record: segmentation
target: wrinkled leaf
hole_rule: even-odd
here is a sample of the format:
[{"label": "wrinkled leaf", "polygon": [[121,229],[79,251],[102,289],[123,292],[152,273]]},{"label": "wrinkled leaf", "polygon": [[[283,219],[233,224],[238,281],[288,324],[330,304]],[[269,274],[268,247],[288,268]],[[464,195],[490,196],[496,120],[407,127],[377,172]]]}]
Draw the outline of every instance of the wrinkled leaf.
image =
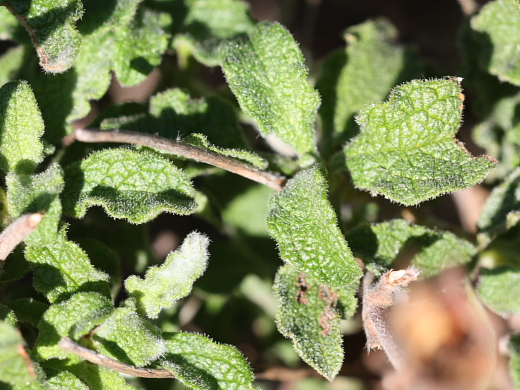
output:
[{"label": "wrinkled leaf", "polygon": [[187,333],[166,333],[162,335],[166,341],[167,353],[161,361],[161,365],[172,372],[182,383],[193,389],[202,390],[225,389],[253,389],[252,382],[254,378],[251,368],[245,359],[237,349],[231,346],[219,344],[202,335]]},{"label": "wrinkled leaf", "polygon": [[55,0],[51,1],[41,0],[34,0],[30,2],[13,0],[1,0],[0,5],[6,6],[27,30],[37,53],[42,67],[46,72],[55,73],[62,73],[73,66],[81,45],[81,37],[74,25],[83,14],[82,2],[78,0]]},{"label": "wrinkled leaf", "polygon": [[405,220],[394,220],[371,225],[363,225],[348,232],[346,236],[354,255],[362,260],[370,271],[379,276],[391,268],[393,262],[398,259],[407,259],[420,270],[423,277],[431,277],[448,268],[469,262],[476,253],[476,248],[469,242],[449,232],[432,230],[419,225],[414,225]]},{"label": "wrinkled leaf", "polygon": [[108,149],[93,153],[82,161],[68,166],[65,170],[66,184],[63,195],[64,210],[67,214],[77,217],[83,217],[90,206],[101,205],[109,215],[115,218],[124,218],[133,223],[144,223],[154,218],[163,211],[182,215],[189,214],[195,211],[196,205],[193,199],[195,192],[188,178],[169,161],[151,152],[122,149]]},{"label": "wrinkled leaf", "polygon": [[61,358],[65,358],[68,353],[62,350],[58,345],[62,337],[68,337],[73,340],[77,340],[81,337],[87,334],[96,326],[100,324],[111,315],[114,309],[112,302],[98,293],[91,292],[87,293],[78,293],[74,295],[68,300],[51,306],[44,314],[39,324],[39,333],[35,348],[36,354],[40,359]]},{"label": "wrinkled leaf", "polygon": [[501,266],[493,269],[482,268],[479,280],[478,291],[480,299],[489,307],[494,311],[503,316],[510,314],[520,314],[520,303],[518,299],[520,292],[520,274],[519,270],[506,266]]},{"label": "wrinkled leaf", "polygon": [[135,299],[139,309],[145,312],[149,318],[157,318],[161,310],[172,306],[174,302],[188,295],[191,291],[193,282],[202,275],[207,265],[209,254],[207,250],[209,239],[200,233],[194,232],[187,236],[180,247],[174,252],[170,253],[162,265],[149,268],[146,273],[144,280],[134,275],[126,279],[125,287],[131,297]]},{"label": "wrinkled leaf", "polygon": [[257,25],[256,29],[249,34],[247,38],[240,39],[230,46],[222,67],[230,87],[244,112],[255,120],[263,137],[273,133],[293,147],[301,155],[315,152],[314,135],[314,125],[315,115],[320,102],[319,94],[309,85],[303,56],[300,49],[289,32],[281,24],[264,22]]},{"label": "wrinkled leaf", "polygon": [[[0,381],[1,381],[13,384],[24,384],[28,382],[31,383],[36,379],[33,371],[32,364],[26,361],[29,357],[23,347],[24,341],[19,331],[10,325],[3,321],[0,321]],[[19,353],[23,350],[24,357]]]},{"label": "wrinkled leaf", "polygon": [[361,133],[352,140],[345,148],[346,163],[356,186],[361,189],[369,191],[374,195],[381,194],[394,201],[407,205],[412,205],[446,193],[470,187],[482,181],[495,166],[497,162],[490,157],[484,156],[476,158],[470,155],[460,142],[453,139],[460,123],[463,96],[457,79],[439,79],[425,81],[417,80],[395,87],[386,103],[376,102],[364,108],[356,118],[361,128]]},{"label": "wrinkled leaf", "polygon": [[274,195],[269,204],[270,211],[267,220],[268,231],[277,242],[282,259],[292,265],[300,271],[309,275],[321,283],[336,287],[357,283],[362,274],[360,267],[356,262],[339,228],[336,215],[327,198],[326,182],[317,165],[298,174],[290,180],[280,193]]},{"label": "wrinkled leaf", "polygon": [[47,383],[52,390],[72,390],[70,389],[79,390],[89,390],[89,388],[84,384],[76,377],[68,371],[62,371],[47,380]]}]

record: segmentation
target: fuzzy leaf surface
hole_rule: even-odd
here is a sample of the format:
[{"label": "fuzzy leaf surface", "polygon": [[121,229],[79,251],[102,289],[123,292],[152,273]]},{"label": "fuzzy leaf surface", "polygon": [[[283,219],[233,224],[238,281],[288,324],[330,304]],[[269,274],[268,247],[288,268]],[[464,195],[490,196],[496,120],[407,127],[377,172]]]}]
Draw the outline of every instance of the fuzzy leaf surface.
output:
[{"label": "fuzzy leaf surface", "polygon": [[15,81],[4,84],[0,89],[0,167],[6,172],[31,173],[35,167],[42,159],[43,144],[39,141],[44,131],[44,124],[33,93],[27,82],[21,81]]},{"label": "fuzzy leaf surface", "polygon": [[421,276],[428,277],[434,276],[444,269],[469,262],[476,252],[476,248],[469,242],[449,232],[432,230],[419,225],[414,225],[405,220],[393,220],[388,222],[370,225],[363,225],[348,232],[346,237],[350,244],[354,256],[362,259],[365,264],[374,274],[379,275],[387,271],[399,256],[411,257],[411,261],[421,272]]},{"label": "fuzzy leaf surface", "polygon": [[208,67],[220,65],[225,56],[225,48],[231,39],[252,30],[254,26],[254,22],[248,11],[248,3],[238,0],[192,0],[187,2],[187,13],[179,32],[174,38],[172,45],[181,55],[186,49],[200,62]]},{"label": "fuzzy leaf surface", "polygon": [[146,365],[155,360],[166,351],[165,343],[159,336],[159,332],[152,324],[140,317],[137,313],[133,304],[129,301],[125,301],[125,306],[117,308],[107,320],[97,328],[96,332],[92,338],[98,348],[99,353],[112,357],[121,362],[139,367]]},{"label": "fuzzy leaf surface", "polygon": [[[338,374],[343,362],[342,333],[340,326],[339,298],[338,289],[329,287],[320,283],[290,266],[285,266],[280,268],[276,276],[273,288],[278,301],[278,309],[276,315],[276,321],[278,329],[284,336],[291,339],[295,349],[300,357],[330,381]],[[348,318],[354,313],[357,306],[353,288],[347,303]]]},{"label": "fuzzy leaf surface", "polygon": [[443,194],[470,187],[482,181],[498,162],[487,156],[475,158],[454,138],[460,124],[462,106],[460,85],[456,79],[439,79],[425,81],[417,80],[395,87],[386,103],[376,102],[363,109],[356,119],[361,127],[361,132],[345,148],[346,163],[357,188],[369,191],[374,195],[381,194],[393,201],[408,205],[413,205]]},{"label": "fuzzy leaf surface", "polygon": [[252,382],[254,378],[252,370],[246,360],[238,350],[231,346],[219,344],[202,335],[190,333],[166,333],[162,335],[166,341],[167,353],[161,361],[161,365],[172,372],[181,382],[190,388],[198,390],[208,390],[221,389],[232,390],[253,389]]},{"label": "fuzzy leaf surface", "polygon": [[0,381],[12,384],[20,384],[31,383],[36,379],[31,376],[30,370],[25,360],[19,353],[19,348],[24,346],[24,341],[20,333],[17,329],[3,321],[0,321]]},{"label": "fuzzy leaf surface", "polygon": [[194,232],[187,236],[180,247],[176,251],[169,254],[162,265],[149,268],[146,273],[144,280],[134,275],[126,279],[125,287],[131,297],[135,298],[138,308],[145,312],[149,318],[157,318],[161,310],[172,306],[174,302],[188,295],[191,291],[194,281],[201,276],[207,266],[209,254],[207,250],[209,243],[209,239],[200,233]]},{"label": "fuzzy leaf surface", "polygon": [[66,184],[63,195],[64,211],[68,214],[80,218],[85,215],[87,208],[96,205],[101,205],[109,215],[115,218],[124,218],[133,223],[144,223],[154,218],[163,211],[184,215],[194,212],[196,205],[193,199],[195,192],[189,180],[184,173],[167,160],[150,152],[121,148],[119,149],[108,149],[93,153],[83,161],[72,164],[65,169]]},{"label": "fuzzy leaf surface", "polygon": [[520,85],[520,49],[517,44],[520,39],[520,15],[517,7],[512,0],[497,0],[484,5],[478,15],[471,20],[471,27],[478,33],[477,38],[483,42],[483,48],[481,51],[479,64],[483,69],[496,76],[502,81],[506,81],[516,85]]},{"label": "fuzzy leaf surface", "polygon": [[77,0],[36,0],[31,2],[16,0],[1,0],[0,5],[5,5],[13,14],[27,31],[39,57],[41,67],[47,72],[54,73],[63,73],[74,65],[81,43],[81,36],[75,27],[75,23],[83,15],[83,7],[81,1]]},{"label": "fuzzy leaf surface", "polygon": [[65,231],[61,231],[56,237],[54,242],[42,247],[28,246],[25,253],[26,258],[34,271],[34,285],[36,290],[44,294],[51,303],[56,303],[67,299],[77,292],[97,292],[109,298],[110,294],[108,280],[108,275],[95,269],[90,262],[85,252],[76,243],[66,240]]},{"label": "fuzzy leaf surface", "polygon": [[36,353],[40,359],[61,358],[67,357],[68,353],[61,349],[58,344],[62,337],[68,337],[73,340],[77,340],[81,337],[87,334],[96,326],[100,324],[111,315],[114,310],[112,302],[98,293],[91,292],[87,293],[78,293],[74,295],[68,300],[51,306],[44,314],[39,324],[39,333],[35,348]]},{"label": "fuzzy leaf surface", "polygon": [[499,234],[505,232],[516,225],[520,220],[520,168],[516,168],[501,184],[494,188],[487,200],[479,217],[478,224],[479,232],[477,236],[478,240],[481,245],[486,245]]},{"label": "fuzzy leaf surface", "polygon": [[35,300],[32,298],[21,298],[9,302],[8,307],[12,309],[15,314],[18,321],[21,322],[25,322],[29,323],[35,327],[37,327],[40,320],[45,312],[48,308],[48,305],[42,302]]},{"label": "fuzzy leaf surface", "polygon": [[315,152],[314,135],[314,120],[320,101],[319,95],[307,82],[307,71],[301,50],[289,32],[281,24],[262,22],[245,38],[239,39],[229,47],[227,56],[222,65],[228,83],[244,112],[255,120],[262,135],[275,134],[294,148],[301,155]]},{"label": "fuzzy leaf surface", "polygon": [[60,371],[57,375],[53,376],[47,380],[47,383],[52,390],[67,390],[71,389],[78,390],[89,390],[89,388],[83,383],[74,375],[67,371]]},{"label": "fuzzy leaf surface", "polygon": [[280,193],[274,195],[269,202],[269,214],[267,218],[268,231],[278,244],[280,255],[284,261],[292,265],[300,271],[312,277],[321,283],[335,287],[344,286],[357,283],[362,274],[361,270],[354,258],[339,228],[336,215],[327,198],[327,189],[325,179],[317,165],[299,173],[291,179]]},{"label": "fuzzy leaf surface", "polygon": [[322,104],[319,110],[322,122],[324,136],[322,141],[327,143],[325,147],[329,153],[337,146],[343,144],[358,132],[358,127],[354,120],[354,116],[367,104],[375,100],[381,101],[386,98],[393,86],[404,80],[405,76],[413,76],[418,65],[411,51],[395,44],[398,34],[397,30],[387,21],[383,19],[377,19],[349,28],[344,36],[348,47],[337,50],[330,55],[324,64],[321,76],[316,85],[322,97]]},{"label": "fuzzy leaf surface", "polygon": [[508,266],[501,266],[493,269],[482,268],[479,280],[478,290],[479,296],[483,302],[495,312],[503,316],[510,314],[520,314],[520,304],[517,298],[520,293],[520,271]]}]

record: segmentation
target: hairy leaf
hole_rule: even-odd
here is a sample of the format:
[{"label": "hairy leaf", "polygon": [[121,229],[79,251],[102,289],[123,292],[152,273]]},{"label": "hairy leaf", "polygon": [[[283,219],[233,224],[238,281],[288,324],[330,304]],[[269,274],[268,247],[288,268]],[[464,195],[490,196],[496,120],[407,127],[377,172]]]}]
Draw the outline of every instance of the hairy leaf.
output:
[{"label": "hairy leaf", "polygon": [[48,305],[42,302],[35,300],[32,298],[21,298],[9,302],[8,307],[12,309],[15,314],[18,321],[21,322],[25,322],[29,323],[35,327],[37,327],[40,320],[43,315],[48,308]]},{"label": "hairy leaf", "polygon": [[520,274],[519,270],[506,266],[501,266],[493,269],[482,268],[479,280],[478,291],[480,297],[483,302],[494,311],[503,316],[510,314],[520,314],[520,302],[517,300],[520,293]]},{"label": "hairy leaf", "polygon": [[43,147],[40,138],[44,131],[44,125],[33,93],[27,82],[21,81],[14,81],[3,85],[0,89],[0,166],[6,173],[15,172],[22,174],[32,173],[37,163],[41,162]]},{"label": "hairy leaf", "polygon": [[218,66],[225,57],[225,48],[232,38],[251,31],[254,26],[254,22],[248,12],[248,3],[238,0],[192,0],[186,2],[187,10],[183,23],[173,41],[172,46],[177,49],[178,54],[182,55],[187,50],[200,62],[207,66]]},{"label": "hairy leaf", "polygon": [[230,87],[236,96],[243,111],[255,120],[262,135],[275,134],[294,148],[301,155],[315,152],[314,135],[314,118],[320,102],[319,94],[307,82],[307,71],[302,53],[290,33],[281,24],[264,22],[257,25],[256,29],[249,34],[247,38],[240,39],[230,46],[228,54],[222,66]]},{"label": "hairy leaf", "polygon": [[139,309],[145,312],[149,318],[157,318],[161,310],[172,306],[174,302],[188,295],[191,291],[193,282],[202,275],[207,265],[209,255],[207,249],[210,240],[200,233],[194,232],[187,236],[180,247],[174,252],[170,253],[162,265],[149,268],[146,273],[144,280],[134,275],[126,279],[125,287],[131,297],[135,299]]},{"label": "hairy leaf", "polygon": [[163,211],[179,214],[190,214],[195,210],[196,205],[193,199],[195,192],[188,178],[168,160],[150,152],[122,148],[103,150],[92,154],[82,161],[69,166],[65,168],[66,184],[63,195],[64,210],[67,214],[77,217],[83,217],[88,207],[95,205],[101,205],[109,215],[115,218],[124,218],[133,223],[144,223],[154,218]]},{"label": "hairy leaf", "polygon": [[52,73],[60,73],[64,72],[73,66],[81,44],[81,37],[73,24],[83,15],[83,8],[80,0],[34,0],[30,2],[15,0],[1,0],[0,5],[5,5],[13,14],[27,31],[36,50],[42,67],[46,71]]},{"label": "hairy leaf", "polygon": [[62,337],[68,337],[73,340],[77,340],[81,337],[87,334],[96,326],[100,324],[110,316],[114,309],[112,302],[100,294],[92,292],[86,293],[78,293],[74,295],[68,300],[51,306],[44,314],[39,324],[39,333],[35,348],[35,352],[40,359],[61,358],[65,358],[68,353],[62,350],[58,345]]},{"label": "hairy leaf", "polygon": [[159,336],[158,330],[150,323],[142,318],[136,313],[134,305],[130,301],[125,301],[126,305],[118,308],[113,313],[103,324],[98,327],[92,338],[98,348],[99,352],[103,354],[114,358],[124,363],[140,367],[148,364],[155,360],[166,351],[165,343]]},{"label": "hairy leaf", "polygon": [[395,44],[398,32],[389,22],[383,19],[377,19],[349,28],[344,36],[348,47],[337,50],[330,55],[323,66],[321,77],[317,82],[316,87],[322,96],[322,104],[319,110],[323,128],[323,143],[329,154],[335,147],[343,143],[358,133],[358,127],[354,120],[354,115],[367,104],[375,100],[382,100],[387,97],[392,87],[401,81],[405,81],[406,76],[413,76],[418,65],[411,51]]},{"label": "hairy leaf", "polygon": [[83,383],[74,375],[67,371],[61,371],[47,380],[47,383],[52,390],[72,390],[70,389],[79,390],[89,390],[89,388]]},{"label": "hairy leaf", "polygon": [[205,336],[191,333],[166,333],[162,335],[166,341],[167,353],[161,361],[161,365],[172,372],[182,383],[193,389],[202,390],[225,389],[253,389],[252,382],[254,378],[251,368],[238,350],[231,346],[223,345],[214,342]]},{"label": "hairy leaf", "polygon": [[479,232],[477,236],[479,243],[483,246],[487,245],[494,238],[499,234],[508,230],[517,224],[520,220],[520,193],[519,189],[520,181],[520,168],[517,168],[499,186],[495,187],[487,200],[481,213],[478,222]]},{"label": "hairy leaf", "polygon": [[90,262],[85,252],[76,244],[66,239],[64,229],[56,237],[54,242],[42,247],[30,246],[26,248],[25,256],[34,271],[34,285],[36,290],[44,294],[50,302],[55,303],[68,299],[77,292],[98,292],[105,296],[110,297],[108,281],[108,275],[95,269]]},{"label": "hairy leaf", "polygon": [[23,346],[25,342],[18,330],[4,321],[0,321],[0,381],[6,382],[12,384],[20,384],[31,383],[36,379],[32,370],[32,363],[28,362],[29,357]]},{"label": "hairy leaf", "polygon": [[348,285],[357,283],[362,274],[360,267],[356,262],[338,226],[336,215],[327,198],[326,182],[317,165],[299,173],[291,179],[280,193],[274,195],[269,204],[270,211],[267,220],[268,231],[278,244],[282,259],[321,283],[335,287]]},{"label": "hairy leaf", "polygon": [[409,259],[421,272],[421,276],[430,277],[447,268],[467,263],[476,253],[476,248],[469,242],[449,232],[432,230],[419,225],[414,225],[405,220],[394,220],[377,224],[361,226],[348,232],[346,236],[355,257],[362,259],[366,266],[376,275],[380,275],[388,270],[396,259],[401,258]]},{"label": "hairy leaf", "polygon": [[483,46],[480,52],[479,64],[483,69],[496,76],[502,81],[506,81],[520,86],[520,49],[518,45],[520,34],[520,15],[513,1],[509,0],[496,0],[487,4],[483,7],[478,15],[471,20],[471,27],[478,33],[477,38]]},{"label": "hairy leaf", "polygon": [[490,157],[484,156],[476,158],[470,155],[460,142],[454,140],[454,136],[460,124],[463,96],[457,79],[438,79],[425,81],[416,80],[395,88],[386,103],[376,102],[364,108],[356,118],[361,127],[361,133],[348,144],[345,149],[346,162],[355,184],[358,188],[370,191],[373,195],[380,194],[394,201],[407,205],[413,205],[448,192],[468,188],[482,181],[495,166],[497,162]]},{"label": "hairy leaf", "polygon": [[348,318],[354,313],[357,306],[354,290],[344,292],[343,310],[339,311],[341,288],[331,288],[302,273],[290,266],[283,266],[278,271],[273,288],[278,300],[278,310],[276,314],[276,321],[278,329],[284,336],[290,338],[300,357],[330,381],[338,374],[343,362],[342,333],[340,326],[340,315],[344,315]]},{"label": "hairy leaf", "polygon": [[85,361],[85,362],[73,364],[68,369],[77,377],[87,384],[89,389],[96,390],[135,390],[136,388],[128,384],[122,376],[117,372],[107,368],[90,363]]},{"label": "hairy leaf", "polygon": [[7,324],[14,327],[17,325],[17,319],[15,313],[6,306],[0,304],[0,321],[3,321]]}]

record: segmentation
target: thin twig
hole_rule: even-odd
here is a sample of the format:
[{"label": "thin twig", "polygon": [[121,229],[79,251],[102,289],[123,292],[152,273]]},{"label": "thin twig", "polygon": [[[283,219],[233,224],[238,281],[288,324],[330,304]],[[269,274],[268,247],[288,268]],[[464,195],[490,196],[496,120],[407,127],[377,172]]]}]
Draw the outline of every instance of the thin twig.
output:
[{"label": "thin twig", "polygon": [[43,213],[37,212],[38,213],[27,214],[23,215],[10,224],[0,235],[0,261],[5,260],[18,244],[24,240],[27,236],[37,228],[43,217]]},{"label": "thin twig", "polygon": [[251,165],[218,154],[211,151],[202,149],[185,143],[164,138],[153,135],[123,130],[106,130],[84,129],[77,129],[63,141],[65,145],[70,144],[72,139],[88,143],[94,143],[105,142],[134,144],[146,146],[166,151],[173,154],[186,157],[196,161],[208,164],[242,176],[268,186],[277,191],[281,191],[285,184],[287,178],[268,172],[262,171]]},{"label": "thin twig", "polygon": [[175,378],[174,374],[167,370],[161,369],[137,368],[120,362],[116,360],[98,353],[92,350],[79,345],[67,337],[63,337],[59,343],[60,348],[67,352],[72,353],[94,364],[108,368],[118,372],[138,377],[153,378]]}]

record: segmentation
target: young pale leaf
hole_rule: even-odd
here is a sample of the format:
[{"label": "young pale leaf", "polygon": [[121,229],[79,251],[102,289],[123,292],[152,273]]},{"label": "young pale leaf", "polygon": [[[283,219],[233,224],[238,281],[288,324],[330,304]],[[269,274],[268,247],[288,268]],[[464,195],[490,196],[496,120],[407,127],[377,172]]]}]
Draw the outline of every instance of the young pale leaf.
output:
[{"label": "young pale leaf", "polygon": [[139,316],[131,302],[125,301],[126,305],[118,308],[113,313],[103,324],[98,327],[92,338],[100,353],[111,357],[123,363],[139,367],[149,364],[163,354],[166,350],[165,343],[159,336],[159,331],[150,323]]},{"label": "young pale leaf", "polygon": [[39,359],[61,358],[62,359],[66,357],[68,353],[61,349],[58,344],[62,337],[67,337],[76,340],[87,334],[96,326],[100,324],[108,318],[114,310],[113,303],[103,296],[97,293],[91,292],[87,293],[79,293],[74,295],[68,300],[51,306],[44,314],[39,324],[39,333],[35,348],[35,352]]},{"label": "young pale leaf", "polygon": [[471,27],[478,33],[477,38],[483,46],[481,50],[479,65],[490,73],[497,76],[502,81],[506,81],[516,85],[520,85],[520,60],[519,62],[520,50],[518,43],[520,36],[520,15],[516,6],[512,0],[496,0],[487,4],[483,7],[478,15],[471,20]]},{"label": "young pale leaf", "polygon": [[356,118],[361,128],[361,133],[352,140],[345,148],[346,163],[356,186],[361,189],[370,191],[373,195],[380,194],[394,201],[407,205],[413,205],[448,192],[468,188],[482,181],[497,163],[494,159],[484,156],[476,158],[470,155],[460,142],[453,138],[460,124],[463,97],[458,79],[415,80],[395,88],[386,103],[376,102],[364,108]]},{"label": "young pale leaf", "polygon": [[207,265],[209,238],[199,233],[193,232],[186,237],[179,249],[170,253],[162,265],[149,268],[146,273],[144,280],[134,275],[126,279],[125,287],[131,297],[135,299],[138,308],[150,318],[157,318],[161,310],[172,306],[174,302],[188,295],[191,291],[193,282],[202,275]]},{"label": "young pale leaf", "polygon": [[47,379],[47,383],[52,390],[89,390],[89,388],[83,383],[74,375],[67,371],[62,371],[53,376]]},{"label": "young pale leaf", "polygon": [[[291,339],[295,349],[301,358],[329,380],[332,381],[339,371],[343,362],[342,333],[340,326],[340,314],[338,309],[339,299],[339,289],[334,289],[320,283],[290,266],[283,266],[278,271],[273,288],[278,300],[278,309],[276,315],[276,321],[278,329],[284,336]],[[351,307],[345,308],[346,315],[351,316],[356,308],[355,291],[348,291],[351,297],[348,303]]]},{"label": "young pale leaf", "polygon": [[110,297],[108,281],[108,275],[95,269],[90,262],[85,252],[76,244],[66,239],[64,230],[55,236],[55,241],[43,247],[27,246],[25,254],[27,260],[30,264],[34,271],[34,285],[36,290],[44,294],[50,302],[55,303],[65,300],[79,292],[98,292],[105,296]]},{"label": "young pale leaf", "polygon": [[342,145],[359,131],[354,119],[354,115],[367,104],[375,100],[382,100],[387,97],[391,88],[399,82],[404,81],[406,76],[414,76],[418,68],[417,61],[413,56],[411,51],[395,44],[398,32],[389,22],[383,19],[377,19],[349,28],[344,37],[347,42],[347,47],[333,52],[328,58],[323,66],[322,74],[316,85],[322,97],[322,104],[319,110],[324,136],[322,140],[327,153],[333,152],[335,146]]},{"label": "young pale leaf", "polygon": [[479,232],[477,236],[480,246],[486,246],[494,238],[499,234],[505,232],[516,225],[520,220],[520,193],[519,189],[520,181],[520,168],[517,168],[499,186],[495,187],[486,202],[478,220],[478,224]]},{"label": "young pale leaf", "polygon": [[101,205],[109,215],[115,218],[124,218],[133,223],[144,223],[154,218],[163,211],[184,215],[194,212],[197,204],[193,200],[195,192],[188,178],[176,167],[166,159],[151,152],[121,148],[119,149],[108,149],[93,153],[82,161],[73,164],[65,168],[65,187],[63,195],[64,212],[75,217],[83,217],[88,207],[95,205]]},{"label": "young pale leaf", "polygon": [[520,303],[518,299],[520,292],[520,271],[507,266],[501,266],[493,269],[482,268],[479,280],[478,291],[480,297],[483,302],[494,311],[503,316],[510,314],[520,314]]},{"label": "young pale leaf", "polygon": [[28,355],[23,346],[25,342],[17,329],[3,321],[0,321],[0,381],[6,382],[14,385],[19,384],[32,383],[36,379],[33,367]]},{"label": "young pale leaf", "polygon": [[179,55],[183,55],[187,49],[198,61],[207,66],[218,66],[225,57],[225,47],[232,38],[251,31],[254,27],[254,22],[248,12],[248,3],[238,0],[192,0],[186,2],[187,12],[182,26],[172,42],[172,46],[177,49]]},{"label": "young pale leaf", "polygon": [[64,72],[73,66],[81,44],[81,37],[73,24],[83,15],[83,8],[80,0],[37,0],[29,2],[13,0],[1,0],[0,5],[5,5],[21,23],[28,33],[36,50],[42,67],[46,72],[55,73],[60,73]]},{"label": "young pale leaf", "polygon": [[336,215],[327,198],[326,182],[318,166],[314,166],[297,174],[293,179],[289,180],[285,188],[279,193],[274,195],[269,204],[270,211],[267,220],[268,231],[278,244],[282,259],[292,265],[300,271],[309,275],[321,283],[336,287],[355,284],[362,275],[361,269],[355,260],[339,228]]},{"label": "young pale leaf", "polygon": [[362,259],[365,264],[374,274],[379,275],[387,271],[398,257],[406,256],[411,259],[413,264],[421,271],[421,276],[428,277],[434,276],[444,269],[469,262],[476,252],[476,248],[469,242],[449,232],[432,230],[419,225],[413,225],[405,220],[394,220],[378,224],[361,226],[348,232],[346,236],[355,257]]},{"label": "young pale leaf", "polygon": [[203,335],[188,333],[166,333],[162,335],[166,341],[167,353],[161,361],[161,365],[172,372],[181,382],[190,388],[198,390],[235,389],[246,390],[253,389],[252,382],[254,378],[251,368],[245,359],[237,349],[231,346],[218,344]]},{"label": "young pale leaf", "polygon": [[25,322],[29,323],[35,327],[37,327],[40,320],[43,315],[48,308],[48,305],[42,302],[34,300],[33,298],[21,298],[9,302],[7,306],[15,312],[16,317],[19,322]]},{"label": "young pale leaf", "polygon": [[314,135],[314,118],[320,102],[319,94],[309,85],[303,56],[300,49],[289,32],[281,24],[264,22],[257,25],[256,29],[249,34],[247,38],[239,39],[229,46],[228,54],[222,65],[229,85],[244,112],[255,120],[262,135],[275,134],[294,148],[301,155],[315,152]]},{"label": "young pale leaf", "polygon": [[33,172],[35,167],[42,159],[43,144],[39,140],[44,131],[44,124],[33,93],[28,83],[21,81],[14,81],[3,85],[0,89],[0,167],[7,173],[12,172],[28,174]]}]

